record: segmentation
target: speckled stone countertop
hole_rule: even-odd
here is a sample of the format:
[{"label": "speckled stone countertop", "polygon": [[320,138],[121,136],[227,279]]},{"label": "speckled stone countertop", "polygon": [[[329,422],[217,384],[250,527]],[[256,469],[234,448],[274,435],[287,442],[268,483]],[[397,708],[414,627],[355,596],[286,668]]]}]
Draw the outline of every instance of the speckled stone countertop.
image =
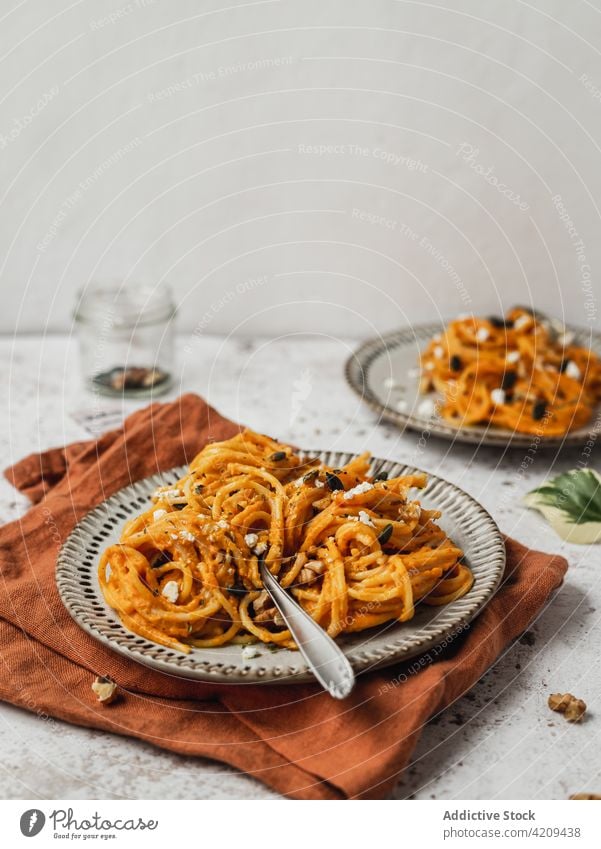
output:
[{"label": "speckled stone countertop", "polygon": [[[562,543],[539,515],[523,508],[520,497],[549,474],[573,468],[584,456],[579,448],[557,454],[540,451],[524,464],[524,449],[507,452],[492,448],[481,449],[440,441],[380,423],[344,383],[342,365],[356,343],[322,336],[288,336],[279,340],[206,337],[180,347],[178,370],[181,381],[167,398],[185,390],[202,394],[223,414],[300,446],[361,451],[368,445],[373,454],[418,465],[454,482],[475,496],[494,516],[502,530],[530,546],[565,555],[571,564],[566,582],[540,617],[466,696],[431,721],[425,729],[412,762],[396,788],[395,798],[482,799],[566,798],[575,791],[601,792],[601,546],[586,548]],[[172,755],[139,742],[39,718],[5,703],[0,706],[0,798],[272,798],[276,795],[254,780],[213,762]],[[3,468],[28,453],[89,436],[72,414],[93,408],[97,400],[82,390],[73,340],[57,337],[0,339],[0,368],[4,398],[0,436],[0,459]],[[590,705],[585,723],[572,725],[546,707],[548,693],[570,691]],[[3,480],[0,484],[0,521],[9,521],[24,513],[28,503]],[[107,399],[100,406],[119,412],[115,402]],[[599,465],[599,446],[594,447],[591,463]],[[143,405],[127,401],[126,412]]]}]

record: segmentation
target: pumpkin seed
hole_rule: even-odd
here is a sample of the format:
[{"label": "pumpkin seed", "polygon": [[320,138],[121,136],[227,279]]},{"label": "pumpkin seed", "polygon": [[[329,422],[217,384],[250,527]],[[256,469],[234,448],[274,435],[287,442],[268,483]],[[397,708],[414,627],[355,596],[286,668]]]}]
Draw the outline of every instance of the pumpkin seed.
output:
[{"label": "pumpkin seed", "polygon": [[342,482],[338,476],[332,472],[326,472],[326,481],[328,486],[331,491],[337,491],[344,490],[344,486]]},{"label": "pumpkin seed", "polygon": [[287,455],[285,451],[277,451],[270,456],[270,461],[275,462],[279,462],[285,459]]},{"label": "pumpkin seed", "polygon": [[457,355],[453,355],[450,359],[450,367],[452,371],[458,371],[462,369],[462,363],[461,358]]},{"label": "pumpkin seed", "polygon": [[393,526],[390,522],[383,529],[378,536],[378,541],[382,546],[386,544],[389,540],[392,535],[393,531]]},{"label": "pumpkin seed", "polygon": [[510,320],[506,320],[505,318],[497,316],[490,316],[488,320],[489,320],[493,327],[501,329],[510,329],[514,327],[514,322]]},{"label": "pumpkin seed", "polygon": [[501,387],[504,390],[511,390],[515,385],[517,381],[517,372],[513,371],[507,371],[504,375],[502,380]]},{"label": "pumpkin seed", "polygon": [[535,402],[532,409],[532,418],[535,420],[539,420],[543,418],[547,410],[545,401],[540,400]]},{"label": "pumpkin seed", "polygon": [[161,552],[156,555],[154,559],[151,559],[151,568],[155,569],[172,562],[172,558],[170,554],[166,552]]}]

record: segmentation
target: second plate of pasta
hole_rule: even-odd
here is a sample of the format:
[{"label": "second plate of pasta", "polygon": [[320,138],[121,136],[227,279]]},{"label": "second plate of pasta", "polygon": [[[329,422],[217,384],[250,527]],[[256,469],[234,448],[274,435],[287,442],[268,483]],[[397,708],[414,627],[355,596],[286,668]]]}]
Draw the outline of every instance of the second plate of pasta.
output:
[{"label": "second plate of pasta", "polygon": [[346,362],[346,376],[350,387],[383,419],[412,429],[455,441],[489,445],[527,447],[533,444],[552,447],[583,444],[597,428],[601,407],[601,336],[590,331],[569,326],[519,307],[510,311],[507,316],[461,316],[447,323],[419,325],[368,340]]}]

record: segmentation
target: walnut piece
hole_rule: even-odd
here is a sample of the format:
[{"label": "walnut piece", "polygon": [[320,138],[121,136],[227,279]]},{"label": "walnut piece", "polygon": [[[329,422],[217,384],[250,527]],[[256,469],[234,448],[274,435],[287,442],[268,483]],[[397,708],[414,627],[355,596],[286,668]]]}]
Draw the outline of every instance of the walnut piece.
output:
[{"label": "walnut piece", "polygon": [[119,391],[127,389],[150,388],[164,379],[165,375],[160,369],[140,367],[128,367],[123,369],[116,369],[112,374],[110,378],[110,383],[113,389]]},{"label": "walnut piece", "polygon": [[265,609],[255,616],[254,621],[260,624],[263,623],[269,623],[273,622],[277,627],[285,627],[285,622],[275,607],[275,606]]},{"label": "walnut piece", "polygon": [[558,712],[563,713],[565,718],[570,722],[580,721],[583,717],[586,711],[586,705],[584,701],[575,697],[569,693],[561,694],[558,693],[549,695],[548,704],[551,710]]},{"label": "walnut piece", "polygon": [[299,584],[309,585],[315,583],[325,570],[325,564],[320,561],[314,561],[308,561],[301,570],[299,576]]},{"label": "walnut piece", "polygon": [[97,676],[91,687],[97,698],[100,703],[106,705],[110,704],[115,701],[118,695],[118,689],[116,684],[108,678],[103,676]]},{"label": "walnut piece", "polygon": [[581,793],[570,795],[569,800],[601,800],[601,794]]},{"label": "walnut piece", "polygon": [[271,599],[267,592],[263,590],[259,595],[253,602],[253,608],[256,614],[260,613],[272,605]]},{"label": "walnut piece", "polygon": [[284,627],[285,623],[275,606],[271,598],[264,589],[253,602],[253,609],[255,614],[254,621],[260,623],[274,622],[278,627]]}]

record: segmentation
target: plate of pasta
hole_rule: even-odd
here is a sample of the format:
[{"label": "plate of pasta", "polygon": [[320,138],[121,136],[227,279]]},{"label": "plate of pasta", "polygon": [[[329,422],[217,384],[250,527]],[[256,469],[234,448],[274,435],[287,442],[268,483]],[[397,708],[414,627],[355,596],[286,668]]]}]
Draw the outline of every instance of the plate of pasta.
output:
[{"label": "plate of pasta", "polygon": [[444,325],[430,324],[405,329],[367,341],[346,362],[346,376],[349,384],[382,418],[400,425],[457,441],[505,446],[545,445],[555,447],[586,442],[601,420],[601,336],[590,331],[568,326],[523,307],[515,307],[504,316],[460,316]]},{"label": "plate of pasta", "polygon": [[263,562],[307,613],[338,641],[356,672],[389,664],[423,653],[460,633],[493,595],[502,577],[505,561],[504,540],[490,515],[471,497],[448,481],[391,461],[340,452],[300,450],[246,429],[227,441],[207,444],[189,465],[134,483],[115,494],[81,520],[63,546],[57,562],[57,584],[63,602],[78,624],[97,639],[133,660],[174,674],[217,681],[277,682],[310,680],[311,674],[262,584],[259,567]]}]

